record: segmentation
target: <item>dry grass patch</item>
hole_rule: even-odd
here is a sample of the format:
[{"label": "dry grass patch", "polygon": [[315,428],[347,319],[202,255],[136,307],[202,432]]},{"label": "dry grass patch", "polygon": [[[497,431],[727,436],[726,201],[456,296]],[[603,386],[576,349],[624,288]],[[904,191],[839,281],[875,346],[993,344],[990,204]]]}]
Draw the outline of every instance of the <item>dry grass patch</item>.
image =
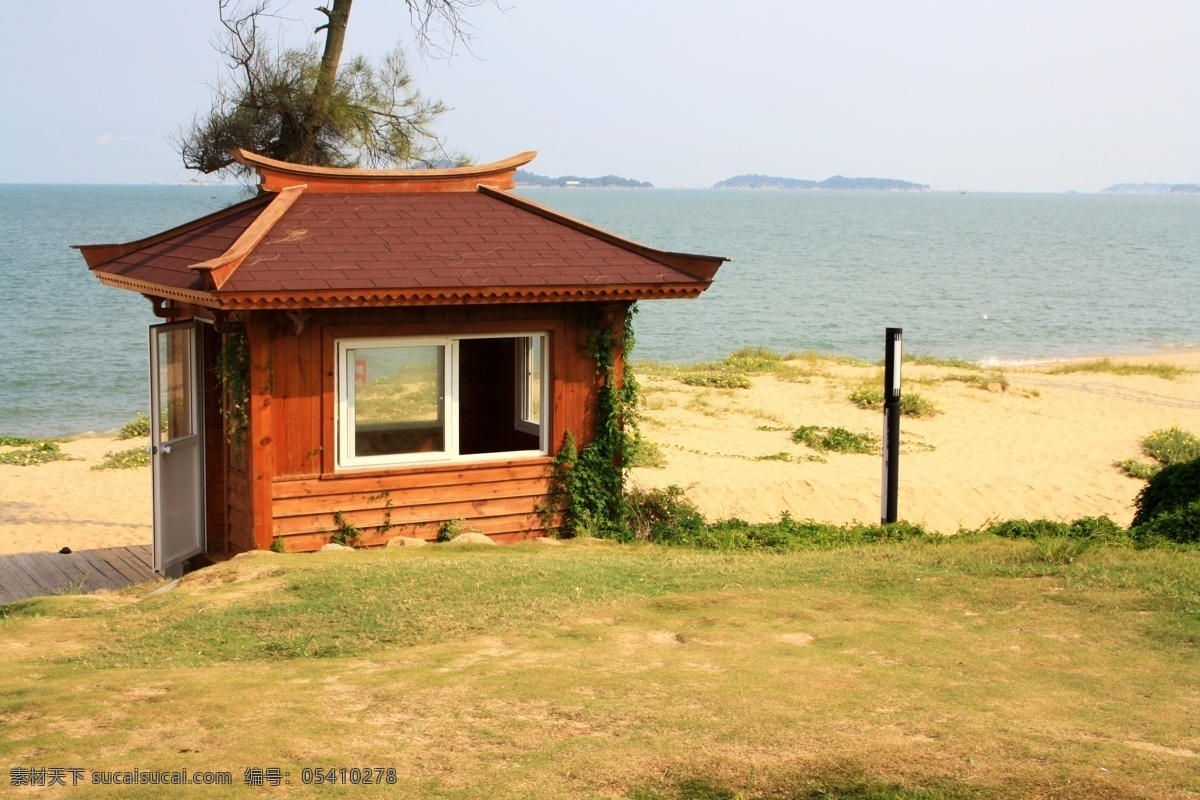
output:
[{"label": "dry grass patch", "polygon": [[[1095,546],[1067,565],[1046,562],[1030,542],[980,537],[813,552],[741,554],[646,547],[493,548],[484,552],[435,548],[359,553],[353,559],[282,555],[270,559],[273,575],[250,559],[227,566],[234,578],[205,585],[197,579],[155,599],[133,592],[96,603],[80,598],[55,598],[10,606],[0,622],[3,637],[30,647],[0,649],[0,748],[10,765],[83,763],[87,768],[232,769],[275,764],[297,776],[303,766],[395,766],[398,780],[385,794],[436,798],[767,797],[1176,797],[1200,790],[1192,753],[1200,746],[1194,677],[1200,662],[1200,564],[1194,551],[1137,551]],[[88,796],[126,798],[184,796],[154,787],[113,787]],[[276,588],[245,597],[244,606],[212,602],[223,590],[268,582]],[[274,635],[328,646],[272,654],[262,641]],[[379,791],[339,786],[336,797],[380,797]],[[205,788],[204,797],[241,797],[245,789]]]}]

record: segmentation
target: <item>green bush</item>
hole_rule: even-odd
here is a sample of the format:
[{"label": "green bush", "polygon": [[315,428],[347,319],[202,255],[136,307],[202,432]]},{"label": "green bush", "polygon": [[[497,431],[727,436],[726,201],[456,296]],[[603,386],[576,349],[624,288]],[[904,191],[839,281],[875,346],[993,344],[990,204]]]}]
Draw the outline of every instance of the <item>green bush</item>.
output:
[{"label": "green bush", "polygon": [[1114,464],[1131,477],[1147,480],[1160,471],[1162,467],[1158,464],[1154,464],[1135,459],[1127,459]]},{"label": "green bush", "polygon": [[329,534],[330,543],[351,547],[355,547],[361,542],[363,531],[357,526],[347,520],[341,511],[335,511],[333,515],[336,529]]},{"label": "green bush", "polygon": [[1130,532],[1135,540],[1143,544],[1152,544],[1159,540],[1163,540],[1180,544],[1200,544],[1200,501],[1193,501],[1184,506],[1161,513],[1144,523],[1133,527]]},{"label": "green bush", "polygon": [[62,452],[55,441],[47,440],[38,440],[31,442],[25,447],[0,453],[0,464],[6,465],[29,466],[64,460],[77,460]]},{"label": "green bush", "polygon": [[741,348],[733,352],[721,362],[715,366],[739,373],[753,375],[771,372],[778,368],[785,360],[785,356],[769,348],[760,346]]},{"label": "green bush", "polygon": [[149,417],[143,416],[139,410],[134,419],[124,424],[120,429],[116,438],[119,440],[125,440],[149,436],[151,428],[151,421]]},{"label": "green bush", "polygon": [[[900,404],[901,414],[905,416],[920,418],[934,416],[941,413],[940,409],[931,401],[914,392],[901,394]],[[883,389],[872,387],[857,389],[850,396],[850,400],[858,407],[869,410],[882,410],[884,402]]]},{"label": "green bush", "polygon": [[793,431],[792,438],[794,442],[807,445],[821,452],[831,451],[841,453],[873,454],[878,452],[879,438],[871,433],[857,433],[838,427],[800,426]]},{"label": "green bush", "polygon": [[667,461],[659,445],[638,435],[632,438],[630,449],[627,458],[626,466],[632,468],[639,467],[643,468],[662,469],[666,467]]},{"label": "green bush", "polygon": [[106,453],[102,461],[92,466],[90,470],[125,469],[149,466],[151,462],[151,455],[146,447],[136,447],[125,450]]},{"label": "green bush", "polygon": [[454,540],[457,536],[468,533],[479,533],[478,528],[474,527],[464,519],[459,518],[444,521],[439,527],[436,539],[439,542],[449,542]]},{"label": "green bush", "polygon": [[686,385],[710,388],[737,389],[747,389],[751,387],[751,381],[745,375],[722,369],[710,369],[682,373],[678,376],[678,380]]},{"label": "green bush", "polygon": [[35,443],[36,440],[23,437],[4,435],[0,435],[0,446],[22,446]]},{"label": "green bush", "polygon": [[1133,527],[1143,526],[1161,515],[1173,512],[1200,500],[1200,457],[1188,462],[1164,466],[1158,473],[1152,476],[1135,500],[1136,512],[1132,523]]},{"label": "green bush", "polygon": [[1200,457],[1200,440],[1193,433],[1174,427],[1154,431],[1142,440],[1142,446],[1145,453],[1165,465],[1180,464],[1192,461]]},{"label": "green bush", "polygon": [[665,488],[645,490],[635,487],[626,492],[628,535],[634,539],[667,544],[694,544],[705,525],[705,520],[692,502],[685,497],[685,490],[675,484]]},{"label": "green bush", "polygon": [[1046,537],[1055,537],[1079,539],[1092,538],[1111,540],[1123,538],[1123,530],[1107,516],[1081,518],[1069,523],[1045,519],[1030,520],[1018,519],[994,522],[979,529],[981,533],[986,533],[1006,538],[1017,538],[1034,539]]},{"label": "green bush", "polygon": [[694,543],[719,549],[758,549],[781,550],[820,549],[886,542],[904,541],[933,536],[921,526],[903,521],[886,525],[866,525],[861,523],[841,526],[807,520],[795,520],[786,511],[778,522],[755,524],[736,519],[725,520],[709,526],[702,531]]},{"label": "green bush", "polygon": [[875,387],[866,387],[857,390],[851,393],[850,398],[851,402],[860,408],[867,410],[878,410],[883,408],[884,397],[882,389]]}]

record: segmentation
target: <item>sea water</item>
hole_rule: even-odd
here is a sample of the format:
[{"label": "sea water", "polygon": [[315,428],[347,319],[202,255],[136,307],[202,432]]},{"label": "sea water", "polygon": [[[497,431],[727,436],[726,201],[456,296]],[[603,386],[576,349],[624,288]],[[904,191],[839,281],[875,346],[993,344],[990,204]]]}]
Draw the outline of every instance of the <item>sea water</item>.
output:
[{"label": "sea water", "polygon": [[[697,300],[642,302],[637,316],[637,358],[673,361],[712,360],[744,345],[766,345],[782,351],[817,351],[881,359],[885,326],[902,327],[907,352],[1003,362],[1097,354],[1145,353],[1200,346],[1200,197],[1173,196],[1034,195],[759,191],[529,189],[524,196],[636,241],[667,250],[729,256],[710,289]],[[0,186],[0,434],[41,435],[112,429],[147,408],[146,326],[155,323],[148,301],[134,293],[105,287],[95,279],[71,244],[121,242],[149,235],[210,212],[245,195],[239,187],[169,186]]]}]

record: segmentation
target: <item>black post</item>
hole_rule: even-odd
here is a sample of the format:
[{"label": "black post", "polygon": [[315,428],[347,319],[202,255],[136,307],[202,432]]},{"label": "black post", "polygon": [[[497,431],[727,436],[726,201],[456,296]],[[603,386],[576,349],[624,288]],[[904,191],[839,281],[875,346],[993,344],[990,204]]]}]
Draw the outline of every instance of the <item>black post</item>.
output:
[{"label": "black post", "polygon": [[886,340],[884,394],[883,412],[884,416],[883,439],[882,510],[881,520],[883,524],[897,522],[899,447],[900,443],[902,335],[902,328],[886,328]]}]

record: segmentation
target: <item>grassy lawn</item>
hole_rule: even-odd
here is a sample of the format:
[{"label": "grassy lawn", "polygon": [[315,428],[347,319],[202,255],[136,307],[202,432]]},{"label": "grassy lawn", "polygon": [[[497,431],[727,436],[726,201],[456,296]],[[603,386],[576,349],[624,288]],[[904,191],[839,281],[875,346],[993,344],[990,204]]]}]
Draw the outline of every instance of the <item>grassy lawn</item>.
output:
[{"label": "grassy lawn", "polygon": [[[6,772],[13,767],[81,767],[87,770],[230,770],[234,787],[112,787],[17,789],[1,778],[9,797],[275,796],[502,798],[1179,798],[1200,796],[1200,551],[1093,546],[1065,563],[1041,542],[974,536],[788,553],[727,553],[676,548],[575,543],[560,547],[452,547],[295,556],[256,553],[191,575],[173,592],[150,598],[145,587],[103,597],[65,596],[26,601],[0,609],[0,751]],[[304,767],[394,767],[395,787],[303,786]],[[246,767],[280,767],[291,784],[259,790],[241,786]]]}]

